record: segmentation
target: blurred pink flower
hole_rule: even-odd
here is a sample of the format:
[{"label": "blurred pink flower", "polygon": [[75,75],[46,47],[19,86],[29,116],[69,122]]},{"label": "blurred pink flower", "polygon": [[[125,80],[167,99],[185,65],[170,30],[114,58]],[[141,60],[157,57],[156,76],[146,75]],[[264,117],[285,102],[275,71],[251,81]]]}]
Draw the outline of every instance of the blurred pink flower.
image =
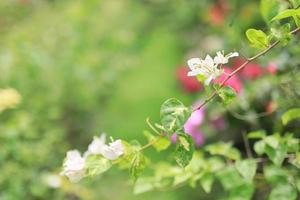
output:
[{"label": "blurred pink flower", "polygon": [[276,75],[277,71],[277,68],[275,63],[269,63],[267,67],[267,72],[273,75]]},{"label": "blurred pink flower", "polygon": [[[225,86],[229,86],[233,88],[238,94],[242,91],[243,88],[243,84],[242,83],[238,77],[239,76],[232,76],[225,84]],[[223,82],[223,80],[228,76],[225,74],[229,74],[232,73],[232,70],[226,67],[223,68],[225,73],[222,74],[219,78],[214,80],[214,83],[219,83],[219,84]]]},{"label": "blurred pink flower", "polygon": [[227,128],[227,124],[224,118],[225,117],[219,116],[216,117],[211,120],[211,125],[214,129],[218,131],[225,130]]},{"label": "blurred pink flower", "polygon": [[[192,136],[193,139],[196,146],[198,147],[202,145],[204,141],[204,138],[202,133],[199,129],[199,127],[202,123],[203,122],[205,113],[203,109],[198,110],[194,111],[186,122],[184,126],[184,132]],[[171,141],[174,143],[176,143],[176,133],[174,133],[171,137]]]},{"label": "blurred pink flower", "polygon": [[227,2],[223,0],[219,0],[209,9],[209,13],[208,13],[210,20],[212,24],[212,25],[219,26],[224,24],[226,14],[228,13],[228,7]]}]

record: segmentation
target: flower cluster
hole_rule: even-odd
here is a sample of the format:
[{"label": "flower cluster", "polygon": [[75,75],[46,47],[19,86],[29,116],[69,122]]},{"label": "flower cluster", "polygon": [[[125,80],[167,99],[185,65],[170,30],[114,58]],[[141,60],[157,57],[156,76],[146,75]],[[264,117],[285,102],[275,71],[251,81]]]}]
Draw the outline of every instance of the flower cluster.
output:
[{"label": "flower cluster", "polygon": [[86,158],[90,155],[101,155],[105,158],[109,160],[115,160],[124,154],[124,148],[121,140],[117,140],[112,142],[108,145],[105,143],[106,139],[106,138],[105,134],[103,134],[99,137],[94,137],[93,141],[89,144],[88,149],[82,156],[78,150],[72,150],[67,152],[67,155],[63,165],[63,170],[60,174],[66,176],[73,182],[78,182],[84,177],[85,173],[85,164]]},{"label": "flower cluster", "polygon": [[203,60],[199,58],[193,58],[189,59],[187,63],[191,71],[188,72],[188,76],[197,76],[197,78],[203,79],[205,84],[207,85],[214,79],[215,79],[220,76],[223,72],[221,68],[222,65],[228,63],[228,62],[230,58],[239,56],[240,55],[236,52],[230,53],[226,55],[225,56],[223,51],[221,52],[219,51],[215,57],[214,58],[214,59],[209,55],[206,56],[204,60]]}]

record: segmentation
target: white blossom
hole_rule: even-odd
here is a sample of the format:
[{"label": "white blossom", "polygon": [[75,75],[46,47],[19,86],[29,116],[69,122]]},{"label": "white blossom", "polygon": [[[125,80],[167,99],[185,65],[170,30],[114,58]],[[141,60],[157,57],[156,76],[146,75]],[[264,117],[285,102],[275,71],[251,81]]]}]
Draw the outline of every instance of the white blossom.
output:
[{"label": "white blossom", "polygon": [[187,62],[191,71],[188,72],[188,76],[196,76],[200,75],[204,76],[205,80],[205,84],[208,85],[212,80],[221,75],[222,71],[222,70],[219,69],[217,64],[214,63],[214,61],[210,55],[207,55],[205,59],[203,60],[202,60],[199,58],[193,58],[189,60]]},{"label": "white blossom", "polygon": [[60,175],[64,175],[68,177],[71,182],[77,182],[81,180],[84,177],[85,173],[85,159],[81,156],[79,151],[77,150],[72,150],[67,152],[67,155],[63,165],[63,170]]},{"label": "white blossom", "polygon": [[52,188],[59,188],[61,185],[62,184],[61,177],[55,174],[48,174],[44,176],[43,179],[44,183],[48,186]]},{"label": "white blossom", "polygon": [[124,148],[121,140],[117,140],[113,142],[108,145],[107,145],[104,147],[102,155],[106,158],[110,160],[114,160],[118,158],[120,156],[124,154]]},{"label": "white blossom", "polygon": [[214,58],[214,63],[218,65],[221,64],[227,64],[229,60],[229,58],[235,57],[239,56],[239,53],[237,52],[232,52],[226,55],[224,55],[224,51],[220,52],[222,51],[218,51],[216,56]]},{"label": "white blossom", "polygon": [[101,134],[101,136],[99,137],[94,136],[93,140],[91,144],[89,144],[88,149],[88,151],[84,154],[88,154],[83,157],[85,157],[90,154],[102,154],[103,152],[104,147],[106,146],[105,142],[106,140],[106,136],[105,134]]}]

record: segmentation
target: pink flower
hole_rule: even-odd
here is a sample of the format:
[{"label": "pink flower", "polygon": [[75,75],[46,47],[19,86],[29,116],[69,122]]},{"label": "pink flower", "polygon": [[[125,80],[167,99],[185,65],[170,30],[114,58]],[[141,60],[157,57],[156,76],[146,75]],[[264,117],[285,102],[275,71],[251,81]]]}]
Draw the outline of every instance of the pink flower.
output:
[{"label": "pink flower", "polygon": [[[242,83],[238,77],[239,76],[232,76],[225,84],[225,86],[229,86],[233,88],[238,94],[242,91],[243,87]],[[226,67],[223,68],[225,73],[222,74],[219,78],[214,80],[214,83],[219,83],[220,85],[227,76],[226,74],[228,74],[232,73],[232,70]]]},{"label": "pink flower", "polygon": [[[263,75],[263,70],[259,64],[255,63],[249,63],[244,69],[239,72],[239,74],[242,78],[247,79],[248,79],[252,80],[258,78]],[[234,61],[233,65],[233,69],[236,69],[242,65],[245,61],[244,59],[238,58]]]},{"label": "pink flower", "polygon": [[189,69],[186,67],[180,67],[177,71],[177,78],[184,90],[189,93],[195,93],[201,91],[203,87],[202,86],[199,82],[195,77],[187,76],[186,74],[188,73]]},{"label": "pink flower", "polygon": [[277,71],[277,68],[275,64],[273,63],[269,63],[267,67],[267,72],[273,75],[276,75]]},{"label": "pink flower", "polygon": [[[204,119],[204,114],[205,114],[203,109],[198,110],[194,111],[186,122],[184,126],[184,132],[192,136],[193,139],[196,146],[198,147],[202,145],[204,141],[204,138],[202,132],[200,132],[199,127],[202,123]],[[171,141],[174,143],[176,143],[176,133],[174,133],[171,137]]]}]

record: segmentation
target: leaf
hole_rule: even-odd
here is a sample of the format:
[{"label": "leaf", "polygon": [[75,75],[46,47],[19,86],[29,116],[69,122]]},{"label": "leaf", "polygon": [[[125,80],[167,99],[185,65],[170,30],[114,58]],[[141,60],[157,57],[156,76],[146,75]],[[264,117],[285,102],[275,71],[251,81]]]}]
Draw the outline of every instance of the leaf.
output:
[{"label": "leaf", "polygon": [[300,117],[300,108],[293,108],[295,109],[291,109],[284,113],[281,118],[284,125],[286,125],[291,121],[297,119],[299,119]]},{"label": "leaf", "polygon": [[134,194],[139,194],[147,192],[155,189],[154,185],[155,181],[154,178],[150,177],[142,177],[140,178],[135,182],[134,187]]},{"label": "leaf", "polygon": [[264,49],[268,47],[269,45],[269,41],[267,36],[263,31],[254,29],[249,29],[246,31],[246,35],[250,43],[250,45],[256,48],[260,49]]},{"label": "leaf", "polygon": [[263,170],[264,174],[264,176],[267,182],[273,185],[275,185],[279,183],[284,183],[288,182],[288,172],[283,168],[273,165],[267,165],[269,166],[265,166]]},{"label": "leaf", "polygon": [[149,142],[151,142],[155,140],[157,140],[153,145],[153,146],[158,152],[161,151],[165,150],[169,147],[171,143],[170,140],[164,137],[156,136],[152,135],[149,131],[144,131],[144,134],[146,138],[147,138]]},{"label": "leaf", "polygon": [[276,148],[277,148],[280,142],[280,138],[281,139],[278,134],[274,134],[276,135],[271,135],[264,138],[265,143],[269,145],[271,147],[275,149]]},{"label": "leaf", "polygon": [[98,175],[105,172],[106,171],[112,166],[111,161],[105,158],[100,155],[89,155],[86,160],[85,165],[85,166],[87,170],[87,175],[89,176],[93,176]]},{"label": "leaf", "polygon": [[177,137],[178,141],[176,145],[176,148],[174,153],[174,157],[179,166],[184,167],[188,165],[191,160],[193,156],[194,150],[194,145],[192,137],[190,135],[183,133],[177,133]]},{"label": "leaf", "polygon": [[273,163],[279,166],[281,165],[285,158],[287,153],[287,149],[286,145],[282,144],[281,144],[275,149],[271,148],[273,147],[266,146],[265,151],[265,152],[269,158],[270,159],[271,159]]},{"label": "leaf", "polygon": [[235,162],[235,166],[239,173],[244,177],[247,182],[252,182],[254,177],[256,173],[257,165],[256,161],[253,159],[247,159],[245,160],[239,160]]},{"label": "leaf", "polygon": [[286,18],[295,16],[300,15],[300,8],[296,9],[288,9],[284,10],[275,16],[272,20],[272,21],[277,20],[278,20]]},{"label": "leaf", "polygon": [[273,188],[268,198],[268,200],[296,200],[297,198],[297,192],[295,188],[288,184],[280,184]]},{"label": "leaf", "polygon": [[271,36],[275,38],[275,39],[280,41],[280,43],[284,46],[288,44],[288,43],[292,38],[292,34],[290,32],[290,24],[288,23],[283,25],[278,28],[271,28]]},{"label": "leaf", "polygon": [[254,131],[247,134],[247,137],[250,139],[260,139],[265,137],[266,135],[266,131],[262,130],[257,130],[259,131]]},{"label": "leaf", "polygon": [[254,145],[254,150],[258,155],[262,155],[265,151],[265,147],[266,145],[264,141],[262,139],[261,141],[257,141]]},{"label": "leaf", "polygon": [[291,2],[293,7],[295,8],[300,6],[300,0],[290,0],[290,2]]},{"label": "leaf", "polygon": [[236,93],[231,87],[227,86],[225,87],[224,87],[218,90],[218,94],[220,98],[221,98],[224,105],[229,105],[236,96]]},{"label": "leaf", "polygon": [[191,114],[191,109],[187,107],[186,107],[178,100],[174,98],[172,98],[167,100],[162,104],[160,112],[161,122],[163,126],[168,133],[173,133],[182,130],[185,123],[190,116]]},{"label": "leaf", "polygon": [[136,181],[137,179],[143,171],[145,169],[146,165],[146,160],[143,154],[139,151],[137,151],[134,155],[131,161],[131,166],[129,170],[130,175],[133,180]]},{"label": "leaf", "polygon": [[221,183],[224,189],[227,190],[227,191],[237,187],[244,184],[244,180],[243,179],[234,167],[228,166],[229,167],[225,168],[218,173],[217,176]]},{"label": "leaf", "polygon": [[212,192],[211,191],[214,180],[214,176],[212,174],[206,173],[201,177],[200,182],[200,184],[205,192],[208,193]]},{"label": "leaf", "polygon": [[244,184],[230,190],[229,195],[229,200],[251,200],[253,195],[255,191],[255,188],[253,184]]},{"label": "leaf", "polygon": [[267,24],[269,24],[272,18],[276,16],[277,12],[278,12],[279,6],[278,2],[275,0],[261,0],[260,3],[260,11],[263,18]]},{"label": "leaf", "polygon": [[297,152],[294,159],[291,160],[290,163],[297,167],[299,170],[300,168],[300,152]]},{"label": "leaf", "polygon": [[233,160],[238,160],[240,157],[240,153],[237,149],[232,147],[232,143],[218,142],[219,143],[211,144],[205,147],[205,150],[211,154],[214,155],[221,155]]}]

